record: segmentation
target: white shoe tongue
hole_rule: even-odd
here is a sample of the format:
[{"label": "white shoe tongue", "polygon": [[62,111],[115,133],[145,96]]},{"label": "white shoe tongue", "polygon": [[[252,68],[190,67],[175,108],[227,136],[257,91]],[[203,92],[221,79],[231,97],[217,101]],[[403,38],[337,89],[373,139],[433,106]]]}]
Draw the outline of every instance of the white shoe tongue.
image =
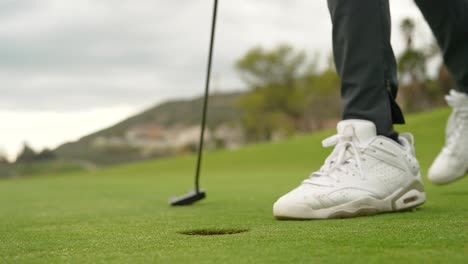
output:
[{"label": "white shoe tongue", "polygon": [[337,128],[338,134],[346,136],[353,136],[353,140],[357,139],[361,144],[366,144],[372,139],[376,136],[376,128],[373,122],[368,121],[364,120],[350,119],[352,120],[347,120],[341,121],[337,124]]}]

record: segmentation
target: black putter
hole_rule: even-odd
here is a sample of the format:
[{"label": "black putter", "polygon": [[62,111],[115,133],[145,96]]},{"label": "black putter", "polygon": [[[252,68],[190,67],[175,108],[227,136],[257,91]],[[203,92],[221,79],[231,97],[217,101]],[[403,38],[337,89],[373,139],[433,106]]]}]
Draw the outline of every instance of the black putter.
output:
[{"label": "black putter", "polygon": [[207,110],[209,90],[209,84],[210,80],[211,68],[212,57],[216,23],[217,7],[218,1],[214,0],[214,5],[213,10],[211,30],[210,43],[206,77],[205,86],[205,91],[203,105],[202,119],[201,130],[198,149],[198,155],[196,167],[195,178],[195,190],[183,196],[179,197],[170,198],[169,202],[171,206],[175,206],[188,205],[192,204],[206,197],[205,191],[200,189],[199,184],[201,162],[202,156],[204,137]]}]

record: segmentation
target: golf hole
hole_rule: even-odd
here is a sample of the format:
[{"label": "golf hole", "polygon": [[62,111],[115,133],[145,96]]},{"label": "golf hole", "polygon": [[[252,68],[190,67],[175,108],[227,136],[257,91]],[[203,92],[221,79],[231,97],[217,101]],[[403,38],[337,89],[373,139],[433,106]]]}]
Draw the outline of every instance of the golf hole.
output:
[{"label": "golf hole", "polygon": [[225,235],[229,235],[247,232],[250,231],[247,229],[193,229],[195,230],[190,230],[178,232],[181,234],[195,236],[208,236]]}]

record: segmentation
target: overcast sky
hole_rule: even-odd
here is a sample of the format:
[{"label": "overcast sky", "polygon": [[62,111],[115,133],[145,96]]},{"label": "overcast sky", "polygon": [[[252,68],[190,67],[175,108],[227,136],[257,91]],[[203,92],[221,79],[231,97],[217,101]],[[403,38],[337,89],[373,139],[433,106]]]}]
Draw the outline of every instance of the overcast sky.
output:
[{"label": "overcast sky", "polygon": [[[191,97],[202,93],[211,15],[212,1],[206,0],[150,1],[112,0],[1,0],[0,8],[0,150],[13,157],[25,140],[38,150],[44,147],[54,147],[65,141],[74,140],[97,129],[105,127],[154,104],[172,98]],[[234,1],[220,0],[214,60],[213,83],[217,90],[242,89],[242,84],[238,79],[232,67],[235,60],[253,46],[273,47],[281,43],[288,43],[311,54],[318,51],[324,62],[331,51],[331,27],[326,1],[288,0],[240,0]],[[430,42],[432,37],[418,10],[410,0],[391,1],[393,20],[393,42],[396,53],[401,52],[403,43],[397,27],[401,19],[408,16],[418,21],[417,43],[422,44]]]}]

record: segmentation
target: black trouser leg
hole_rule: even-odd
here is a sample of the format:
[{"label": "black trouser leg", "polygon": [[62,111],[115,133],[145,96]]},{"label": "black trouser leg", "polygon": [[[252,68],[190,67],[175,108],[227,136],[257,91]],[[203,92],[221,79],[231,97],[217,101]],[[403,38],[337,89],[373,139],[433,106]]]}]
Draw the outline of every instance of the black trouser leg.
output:
[{"label": "black trouser leg", "polygon": [[395,101],[398,87],[396,69],[396,63],[390,41],[391,26],[388,0],[327,0],[333,24],[333,51],[336,67],[341,79],[341,92],[343,104],[343,119],[362,119],[374,122],[377,128],[377,133],[396,139],[398,134],[393,130],[393,124],[405,122],[401,111]]},{"label": "black trouser leg", "polygon": [[415,1],[432,30],[443,53],[444,61],[447,67],[452,74],[455,80],[457,85],[456,89],[462,92],[468,93],[468,0],[417,0]]}]

